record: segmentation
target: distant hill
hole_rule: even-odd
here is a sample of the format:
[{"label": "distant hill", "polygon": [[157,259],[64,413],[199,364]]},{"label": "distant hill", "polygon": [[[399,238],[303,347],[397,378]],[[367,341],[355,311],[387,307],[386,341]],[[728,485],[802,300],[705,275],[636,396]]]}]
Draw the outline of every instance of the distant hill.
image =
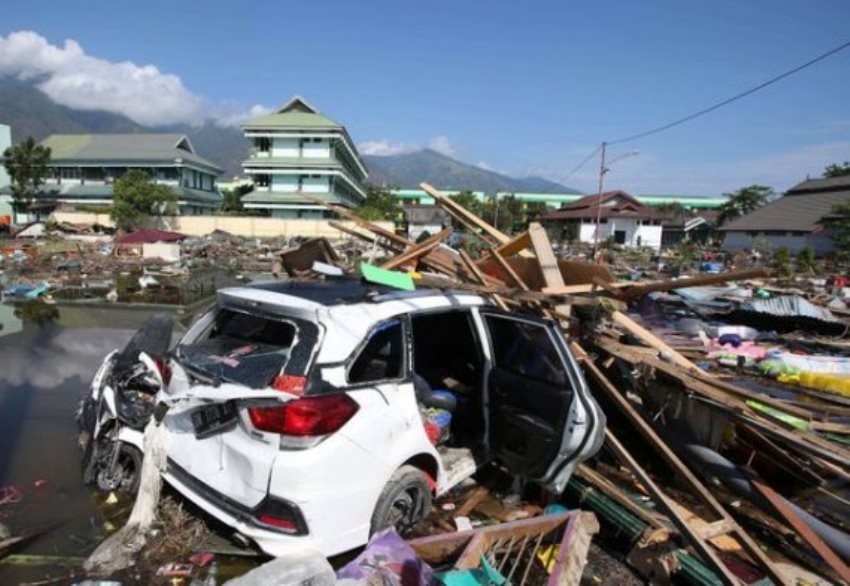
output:
[{"label": "distant hill", "polygon": [[[95,133],[180,132],[188,135],[198,154],[223,168],[225,179],[241,173],[241,163],[248,155],[250,146],[238,127],[223,127],[211,121],[199,126],[177,125],[149,128],[138,124],[126,116],[98,110],[89,111],[77,110],[55,103],[32,83],[8,77],[0,77],[0,124],[11,125],[14,142],[29,136],[41,140],[54,133]],[[492,192],[499,191],[555,193],[579,193],[578,191],[540,177],[514,178],[459,161],[429,149],[396,156],[365,156],[364,160],[370,172],[370,181],[374,184],[414,188],[424,180],[440,188]]]},{"label": "distant hill", "polygon": [[580,193],[579,191],[539,177],[515,178],[456,160],[430,149],[425,149],[405,154],[390,156],[365,156],[364,159],[370,172],[370,181],[375,184],[408,188],[415,188],[422,182],[428,182],[442,189],[451,190],[466,190],[490,192],[502,191],[517,192],[562,193]]}]

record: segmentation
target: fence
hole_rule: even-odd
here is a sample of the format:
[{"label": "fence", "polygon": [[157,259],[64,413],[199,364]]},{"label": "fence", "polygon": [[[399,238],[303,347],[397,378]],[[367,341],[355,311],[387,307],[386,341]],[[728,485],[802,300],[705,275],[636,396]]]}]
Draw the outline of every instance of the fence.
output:
[{"label": "fence", "polygon": [[[289,219],[235,216],[168,216],[152,220],[152,227],[174,231],[193,236],[205,235],[219,229],[235,235],[247,237],[277,237],[281,236],[326,237],[330,239],[339,239],[345,237],[342,233],[329,225],[329,220],[317,219]],[[57,222],[82,223],[88,224],[95,223],[111,226],[113,223],[107,214],[101,214],[57,211],[52,215],[52,219]],[[375,222],[391,232],[394,228],[392,222]],[[354,227],[354,222],[340,221],[339,223],[350,227]]]}]

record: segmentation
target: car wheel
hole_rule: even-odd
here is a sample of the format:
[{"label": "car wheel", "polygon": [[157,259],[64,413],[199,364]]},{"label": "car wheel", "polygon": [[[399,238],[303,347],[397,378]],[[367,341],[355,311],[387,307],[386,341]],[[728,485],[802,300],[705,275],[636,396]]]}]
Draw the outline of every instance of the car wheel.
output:
[{"label": "car wheel", "polygon": [[379,531],[392,527],[403,537],[407,535],[416,523],[423,519],[431,510],[431,492],[427,476],[420,470],[412,466],[406,465],[395,472],[381,493],[372,517],[371,530],[373,534]]}]

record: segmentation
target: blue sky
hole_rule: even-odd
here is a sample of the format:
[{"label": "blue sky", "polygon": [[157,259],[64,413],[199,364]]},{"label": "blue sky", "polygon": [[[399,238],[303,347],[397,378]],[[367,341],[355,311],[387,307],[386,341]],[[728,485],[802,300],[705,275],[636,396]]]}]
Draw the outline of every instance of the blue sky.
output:
[{"label": "blue sky", "polygon": [[[463,160],[515,175],[538,174],[559,180],[597,144],[665,123],[740,91],[850,39],[850,3],[845,0],[643,0],[602,0],[537,2],[467,1],[443,2],[363,1],[212,3],[189,1],[55,3],[32,0],[4,8],[0,45],[0,74],[47,75],[46,92],[67,104],[120,110],[145,123],[190,120],[209,115],[236,121],[250,108],[274,107],[296,92],[345,125],[365,152],[392,153],[430,145]],[[612,156],[638,148],[640,155],[619,161],[606,178],[608,186],[638,193],[717,193],[760,182],[782,190],[834,161],[850,159],[850,49],[779,84],[696,121],[648,139],[612,148]],[[595,187],[595,171],[592,163],[564,182],[588,191]],[[32,31],[41,41],[14,35],[16,31]]]}]

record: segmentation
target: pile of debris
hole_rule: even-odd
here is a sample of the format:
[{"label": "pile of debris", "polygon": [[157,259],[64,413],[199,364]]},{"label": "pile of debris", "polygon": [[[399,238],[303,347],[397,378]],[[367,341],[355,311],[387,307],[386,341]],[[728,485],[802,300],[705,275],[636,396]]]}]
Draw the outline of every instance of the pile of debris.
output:
[{"label": "pile of debris", "polygon": [[[488,244],[479,258],[444,245],[452,228],[416,243],[355,216],[344,208],[329,206],[334,212],[357,223],[357,229],[336,225],[347,235],[385,253],[380,263],[360,265],[366,280],[407,289],[422,287],[471,291],[488,296],[501,310],[542,317],[560,324],[608,416],[604,450],[592,465],[582,463],[565,491],[566,500],[596,513],[606,535],[625,545],[627,561],[647,579],[659,583],[737,584],[768,580],[776,584],[850,580],[850,493],[850,360],[834,355],[848,347],[832,338],[831,357],[800,356],[800,337],[772,334],[771,351],[762,353],[754,340],[760,333],[745,322],[785,331],[812,328],[819,333],[846,336],[850,322],[819,306],[815,312],[803,299],[780,296],[769,300],[740,297],[770,297],[770,276],[765,268],[668,280],[616,282],[605,266],[556,258],[543,226],[532,222],[526,231],[511,238],[425,183],[421,187],[462,226]],[[335,272],[356,274],[354,267],[341,261],[326,242],[314,242],[289,257],[292,276],[302,279],[328,278]],[[776,381],[759,380],[755,366],[764,363]],[[454,548],[441,537],[429,538],[440,553]],[[431,559],[421,549],[415,548],[422,559]],[[444,529],[455,529],[443,520]]]}]

